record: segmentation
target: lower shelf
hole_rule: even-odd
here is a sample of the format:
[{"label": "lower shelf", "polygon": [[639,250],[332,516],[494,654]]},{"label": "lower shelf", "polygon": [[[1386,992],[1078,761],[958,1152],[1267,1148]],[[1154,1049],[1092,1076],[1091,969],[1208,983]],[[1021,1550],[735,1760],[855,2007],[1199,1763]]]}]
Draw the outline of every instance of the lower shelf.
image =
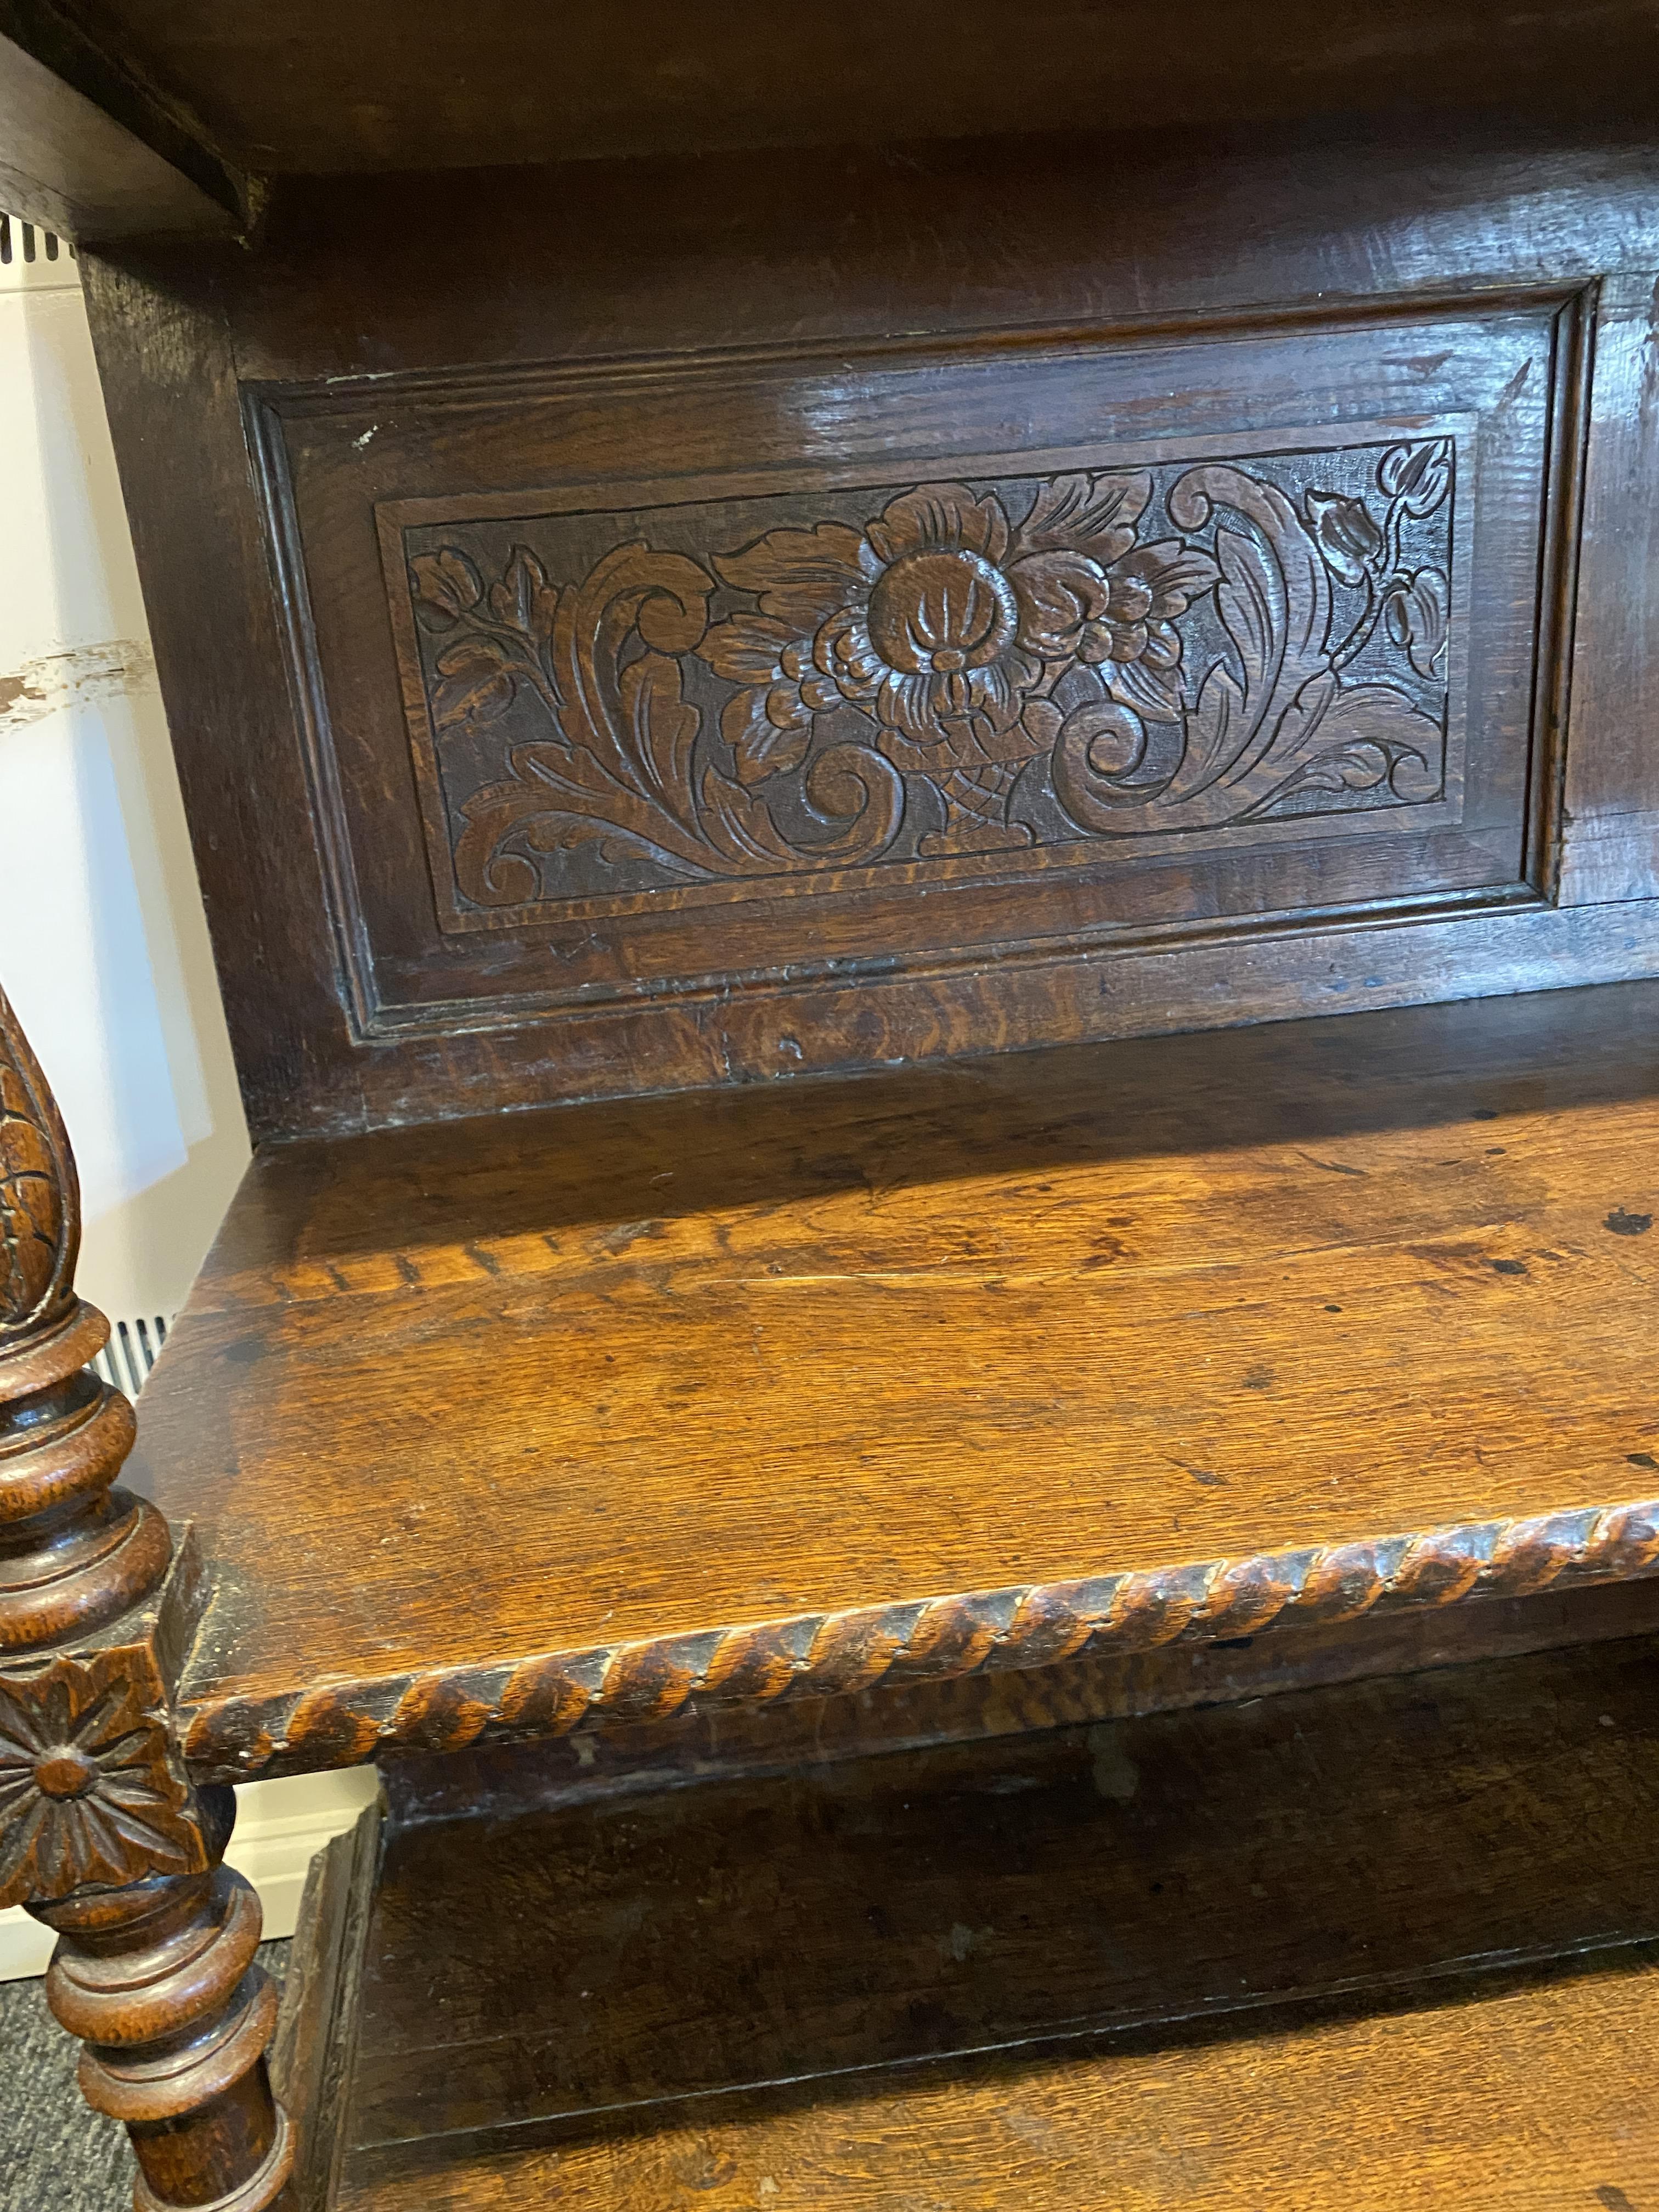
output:
[{"label": "lower shelf", "polygon": [[295,1949],[284,2056],[308,2142],[303,2212],[447,2212],[540,2204],[644,2212],[682,2206],[918,2212],[920,2208],[1279,2208],[1640,2212],[1659,2185],[1659,2138],[1649,2123],[1659,1984],[1659,1648],[1646,1638],[1191,1711],[701,1784],[468,1820],[422,1821],[333,1847]]},{"label": "lower shelf", "polygon": [[1158,2049],[1073,2052],[913,2070],[853,2089],[677,2116],[648,2134],[611,2129],[577,2146],[477,2154],[416,2176],[365,2182],[343,2198],[359,2212],[505,2212],[554,2204],[570,2212],[1401,2212],[1407,2205],[1469,2212],[1639,2212],[1659,2186],[1659,2149],[1652,2124],[1652,2051],[1659,2025],[1659,1951],[1598,1971],[1395,2012],[1173,2037]]}]

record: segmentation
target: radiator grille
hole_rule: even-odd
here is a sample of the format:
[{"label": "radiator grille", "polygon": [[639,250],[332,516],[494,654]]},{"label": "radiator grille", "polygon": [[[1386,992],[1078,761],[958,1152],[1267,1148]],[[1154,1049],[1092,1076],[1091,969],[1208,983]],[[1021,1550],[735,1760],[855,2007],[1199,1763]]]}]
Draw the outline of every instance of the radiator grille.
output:
[{"label": "radiator grille", "polygon": [[134,1399],[140,1394],[167,1334],[168,1320],[161,1316],[114,1319],[110,1343],[92,1364],[103,1379]]},{"label": "radiator grille", "polygon": [[79,281],[74,248],[69,242],[34,224],[0,212],[0,292],[78,286]]}]

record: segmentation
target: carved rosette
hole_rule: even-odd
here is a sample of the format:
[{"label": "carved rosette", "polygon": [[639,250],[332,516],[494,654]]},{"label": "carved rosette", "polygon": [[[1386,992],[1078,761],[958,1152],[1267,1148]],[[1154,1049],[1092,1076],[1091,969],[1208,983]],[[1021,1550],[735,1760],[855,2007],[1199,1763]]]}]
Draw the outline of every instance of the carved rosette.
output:
[{"label": "carved rosette", "polygon": [[118,1886],[157,1873],[200,1872],[207,1862],[183,1764],[173,1745],[161,1682],[125,1650],[95,1652],[88,1659],[61,1657],[29,1674],[0,1676],[0,1907],[27,1900],[62,1897],[89,1885]]},{"label": "carved rosette", "polygon": [[74,1160],[55,1102],[7,1001],[0,995],[0,1907],[21,1902],[60,1935],[47,1992],[58,2020],[87,2044],[79,2079],[89,2102],[126,2123],[140,2163],[136,2211],[261,2212],[282,2192],[292,2160],[286,2124],[272,2098],[263,2056],[275,2027],[275,1992],[253,1962],[261,1919],[252,1890],[218,1865],[234,1818],[232,1794],[194,1791],[179,1747],[170,1705],[173,1671],[194,1613],[194,1559],[153,1506],[115,1486],[135,1435],[131,1406],[88,1365],[108,1340],[108,1323],[73,1293],[79,1222]]}]

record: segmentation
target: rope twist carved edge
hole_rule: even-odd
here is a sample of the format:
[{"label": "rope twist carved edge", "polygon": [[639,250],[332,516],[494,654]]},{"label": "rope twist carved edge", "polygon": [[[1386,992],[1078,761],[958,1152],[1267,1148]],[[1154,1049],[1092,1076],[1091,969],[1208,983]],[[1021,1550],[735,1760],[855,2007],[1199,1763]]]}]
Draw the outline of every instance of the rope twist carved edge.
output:
[{"label": "rope twist carved edge", "polygon": [[1557,1584],[1630,1580],[1659,1570],[1659,1498],[1511,1521],[1470,1523],[1373,1541],[787,1618],[674,1637],[530,1656],[511,1663],[320,1686],[283,1702],[233,1698],[198,1705],[191,1714],[185,1750],[193,1773],[203,1781],[351,1765],[386,1748],[455,1751],[482,1739],[512,1741],[566,1735],[585,1723],[664,1720],[689,1704],[763,1706],[789,1697],[830,1698],[887,1684],[956,1679],[989,1670],[1030,1668],[1091,1653],[1135,1653],[1177,1641],[1203,1642],[1256,1633],[1276,1623],[1331,1626],[1374,1611],[1534,1594]]}]

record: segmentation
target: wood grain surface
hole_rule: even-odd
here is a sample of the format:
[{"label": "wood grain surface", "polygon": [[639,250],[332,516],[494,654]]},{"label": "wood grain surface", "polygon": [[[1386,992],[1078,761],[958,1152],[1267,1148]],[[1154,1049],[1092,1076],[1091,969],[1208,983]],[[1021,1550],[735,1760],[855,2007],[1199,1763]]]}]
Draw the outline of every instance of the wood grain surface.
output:
[{"label": "wood grain surface", "polygon": [[[1152,0],[1035,0],[1015,13],[991,0],[884,0],[779,13],[752,0],[632,0],[623,20],[595,0],[547,12],[483,0],[460,12],[434,0],[357,0],[343,9],[296,0],[278,11],[224,9],[206,0],[57,0],[60,11],[161,85],[208,137],[255,172],[428,169],[489,162],[522,163],[674,148],[809,146],[886,137],[968,136],[1010,128],[1198,129],[1239,116],[1547,97],[1556,106],[1638,76],[1653,53],[1652,15],[1634,0],[1566,0],[1518,16],[1498,0],[1396,0],[1384,37],[1366,0],[1292,0],[1271,13],[1194,0],[1184,39],[1172,41]],[[1157,64],[1125,68],[1124,57],[1154,53]]]},{"label": "wood grain surface", "polygon": [[[393,1826],[361,1954],[348,2093],[333,2150],[340,2204],[537,2203],[542,2192],[608,2205],[845,2202],[850,2158],[864,2204],[936,2204],[1076,2203],[1123,2138],[1148,2187],[1205,2099],[1249,2107],[1196,2132],[1215,2166],[1174,2169],[1148,2202],[1331,2203],[1340,2196],[1280,2196],[1277,2167],[1252,2167],[1273,2120],[1299,2136],[1313,2177],[1344,2142],[1358,2203],[1383,2204],[1413,2148],[1430,2201],[1436,2153],[1418,2134],[1436,2067],[1444,2153],[1460,2158],[1463,2203],[1502,2205],[1510,2164],[1485,2102],[1510,2066],[1553,2077],[1570,2033],[1610,2066],[1646,2014],[1629,1953],[1656,1935],[1655,1647],[1647,1640],[965,1747],[945,1747],[539,1811]],[[1645,2107],[1636,2104],[1625,2156],[1584,2114],[1558,2148],[1613,2162],[1591,2179],[1629,2189]],[[1501,1976],[1590,1960],[1603,1983],[1556,1979],[1524,1996]],[[1291,2022],[1283,2008],[1339,1998],[1382,2016]],[[1536,2052],[1528,2067],[1504,2027],[1518,2006]]]},{"label": "wood grain surface", "polygon": [[1407,2204],[1445,2212],[1639,2212],[1659,2184],[1651,2113],[1650,2049],[1659,2012],[1659,1949],[1592,1972],[1437,2002],[1427,1993],[1397,2012],[1291,2021],[1241,2038],[1194,2029],[1152,2050],[982,2061],[961,2070],[925,2066],[886,2076],[839,2100],[781,2097],[756,2108],[724,2103],[644,2136],[623,2127],[575,2148],[507,2150],[353,2186],[337,2201],[346,2212],[510,2212],[545,2201],[588,2212],[891,2212],[896,2205],[996,2212],[1041,2203],[1044,2212],[1165,2212],[1173,2205],[1204,2212],[1398,2212]]},{"label": "wood grain surface", "polygon": [[925,1074],[524,1117],[273,1151],[259,1158],[147,1394],[143,1466],[167,1511],[198,1520],[219,1592],[185,1682],[199,1771],[349,1762],[387,1740],[441,1750],[494,1732],[562,1733],[588,1711],[649,1719],[699,1697],[749,1701],[1055,1659],[1115,1638],[1121,1648],[1360,1613],[1378,1601],[1437,1601],[1645,1571],[1655,1557],[1652,1401],[1653,991],[1634,987],[995,1061]]},{"label": "wood grain surface", "polygon": [[240,183],[186,131],[179,129],[135,80],[99,52],[71,26],[35,0],[5,0],[0,6],[0,190],[8,212],[74,240],[104,241],[152,232],[231,236],[241,213]]}]

